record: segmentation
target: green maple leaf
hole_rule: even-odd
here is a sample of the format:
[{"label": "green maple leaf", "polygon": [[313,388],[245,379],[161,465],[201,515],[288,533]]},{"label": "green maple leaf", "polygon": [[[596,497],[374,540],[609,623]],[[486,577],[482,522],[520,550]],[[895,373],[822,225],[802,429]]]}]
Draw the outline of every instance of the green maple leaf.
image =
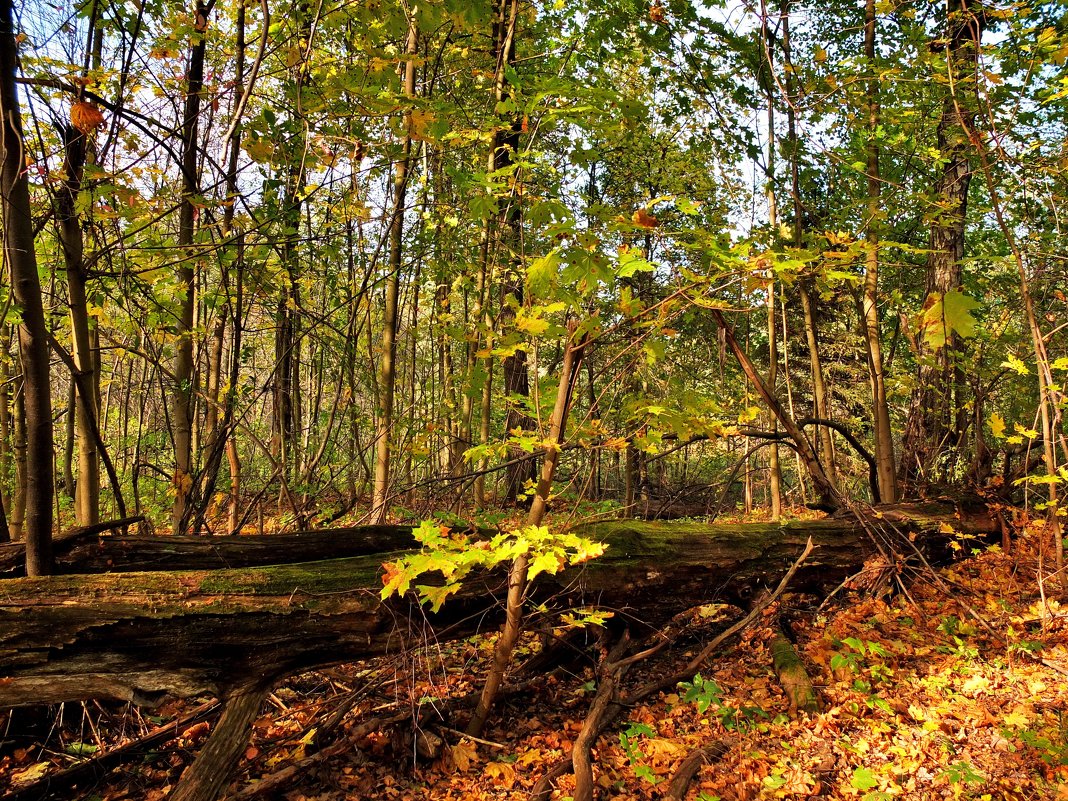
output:
[{"label": "green maple leaf", "polygon": [[975,334],[976,321],[970,312],[981,305],[975,300],[956,289],[943,295],[931,293],[928,297],[921,319],[921,332],[928,347],[935,351],[944,347],[951,334],[955,333],[963,338],[972,338]]},{"label": "green maple leaf", "polygon": [[852,787],[862,791],[871,790],[880,784],[870,769],[862,767],[856,769],[851,780]]}]

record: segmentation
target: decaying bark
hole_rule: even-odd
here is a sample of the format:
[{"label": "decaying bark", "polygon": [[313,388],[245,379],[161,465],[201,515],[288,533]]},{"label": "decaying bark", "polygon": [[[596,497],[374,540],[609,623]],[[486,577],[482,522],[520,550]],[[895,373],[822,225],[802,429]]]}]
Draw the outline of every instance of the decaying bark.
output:
[{"label": "decaying bark", "polygon": [[[220,537],[180,536],[145,537],[133,535],[98,536],[102,531],[115,530],[139,521],[140,516],[77,529],[60,536],[55,543],[56,570],[60,573],[91,573],[165,570],[206,570],[263,566],[357,556],[416,547],[410,526],[367,526],[326,530],[315,530],[263,537]],[[0,544],[0,576],[21,574],[24,546],[20,543]]]},{"label": "decaying bark", "polygon": [[811,679],[794,645],[782,630],[777,630],[768,645],[772,656],[773,668],[786,694],[791,714],[795,715],[801,712],[808,714],[817,714],[819,710],[819,702]]},{"label": "decaying bark", "polygon": [[[409,601],[379,602],[380,565],[390,554],[378,554],[260,567],[22,578],[0,582],[0,707],[115,697],[151,704],[166,696],[225,695],[255,679],[268,682],[316,666],[398,651],[410,637],[431,626],[439,640],[465,636],[499,621],[497,594],[505,584],[500,573],[475,577],[438,615],[429,615]],[[828,519],[777,525],[713,525],[619,521],[590,527],[586,532],[608,545],[604,557],[554,576],[541,576],[531,594],[535,599],[553,596],[556,602],[594,604],[655,627],[686,607],[716,599],[745,605],[763,587],[778,580],[812,537],[817,549],[796,574],[791,585],[796,592],[826,593],[855,571],[875,549],[859,520]],[[935,553],[953,536],[937,531],[946,520],[963,533],[998,536],[998,521],[980,512],[958,516],[942,505],[887,508],[868,521],[869,527],[893,520],[902,533],[913,533]],[[232,549],[223,556],[237,562],[243,547],[262,556],[263,542],[282,546],[286,536],[205,541],[205,550],[226,544]],[[157,549],[158,566],[167,567],[168,554]],[[153,546],[181,539],[165,537],[144,542]],[[133,538],[100,538],[124,542],[136,554]],[[188,553],[178,552],[174,560],[188,559]]]}]

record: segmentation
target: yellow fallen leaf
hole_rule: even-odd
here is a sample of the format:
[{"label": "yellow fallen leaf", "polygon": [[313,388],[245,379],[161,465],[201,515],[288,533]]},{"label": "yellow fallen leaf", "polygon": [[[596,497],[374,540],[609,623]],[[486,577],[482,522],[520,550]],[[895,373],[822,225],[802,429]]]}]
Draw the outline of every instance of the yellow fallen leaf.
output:
[{"label": "yellow fallen leaf", "polygon": [[455,768],[460,772],[464,772],[468,771],[471,765],[477,758],[477,747],[474,743],[464,740],[449,748],[449,754],[450,758]]},{"label": "yellow fallen leaf", "polygon": [[485,774],[496,783],[509,788],[515,783],[516,774],[513,765],[503,762],[494,762],[487,765],[485,769]]},{"label": "yellow fallen leaf", "polygon": [[23,771],[13,774],[11,778],[13,785],[19,785],[26,784],[37,781],[46,773],[51,766],[49,762],[38,762]]}]

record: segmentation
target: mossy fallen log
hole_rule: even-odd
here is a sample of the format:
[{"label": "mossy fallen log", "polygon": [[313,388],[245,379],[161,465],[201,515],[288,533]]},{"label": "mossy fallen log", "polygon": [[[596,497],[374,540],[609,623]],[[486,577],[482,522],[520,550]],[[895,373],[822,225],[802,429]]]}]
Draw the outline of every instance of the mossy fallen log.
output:
[{"label": "mossy fallen log", "polygon": [[[60,574],[167,570],[204,570],[261,566],[356,556],[414,547],[416,543],[411,534],[411,526],[383,525],[305,531],[275,535],[233,537],[100,535],[138,518],[130,518],[107,526],[76,529],[57,538],[54,544],[56,572]],[[24,546],[21,542],[0,544],[0,576],[23,576]]]},{"label": "mossy fallen log", "polygon": [[[464,637],[478,630],[491,630],[499,613],[503,576],[491,573],[475,577],[435,616],[408,599],[379,600],[380,566],[391,554],[377,554],[259,567],[56,576],[0,580],[0,707],[109,697],[151,704],[167,696],[224,695],[253,681],[268,682],[312,667],[395,652],[422,638],[428,626],[439,639]],[[817,548],[794,578],[794,589],[823,594],[837,586],[875,551],[869,528],[885,526],[883,518],[806,521],[775,525],[714,525],[620,521],[588,527],[588,532],[608,545],[604,557],[554,576],[539,576],[534,594],[560,604],[596,605],[655,627],[686,607],[714,600],[744,603],[755,591],[776,583],[812,536]],[[894,529],[928,546],[951,539],[944,522],[973,534],[999,534],[997,522],[979,514],[955,518],[953,509],[916,509],[914,518],[899,508]],[[204,539],[208,550],[216,541]]]}]

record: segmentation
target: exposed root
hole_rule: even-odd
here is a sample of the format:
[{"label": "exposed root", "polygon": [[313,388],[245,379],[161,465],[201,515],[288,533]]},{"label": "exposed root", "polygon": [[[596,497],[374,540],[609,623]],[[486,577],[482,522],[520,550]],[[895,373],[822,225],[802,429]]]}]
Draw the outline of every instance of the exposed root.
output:
[{"label": "exposed root", "polygon": [[800,712],[810,715],[818,714],[820,710],[819,701],[812,682],[804,664],[791,641],[782,630],[777,627],[768,646],[772,656],[774,670],[789,702],[791,716],[795,716]]},{"label": "exposed root", "polygon": [[701,767],[719,760],[730,749],[730,744],[725,741],[720,740],[694,750],[682,761],[676,770],[664,795],[665,801],[683,801],[694,777]]}]

